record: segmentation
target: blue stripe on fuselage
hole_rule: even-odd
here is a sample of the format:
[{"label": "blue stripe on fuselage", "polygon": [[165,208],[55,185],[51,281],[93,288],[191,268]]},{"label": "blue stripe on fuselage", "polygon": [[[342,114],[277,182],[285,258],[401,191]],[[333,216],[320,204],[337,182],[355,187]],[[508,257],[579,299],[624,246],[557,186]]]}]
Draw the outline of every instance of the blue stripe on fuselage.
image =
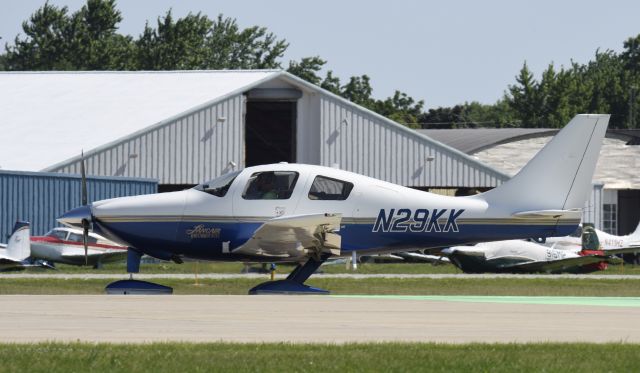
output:
[{"label": "blue stripe on fuselage", "polygon": [[[227,261],[252,259],[249,256],[223,252],[223,243],[228,242],[230,251],[246,242],[263,223],[256,222],[155,222],[135,221],[133,222],[98,222],[98,230],[115,235],[137,249],[151,253],[161,251],[177,255],[206,260],[222,260]],[[374,224],[343,224],[339,233],[342,238],[342,252],[354,251],[365,252],[428,248],[433,247],[446,247],[460,244],[509,239],[546,237],[567,235],[573,232],[578,225],[520,225],[498,224],[469,224],[459,223],[459,232],[373,232]]]}]

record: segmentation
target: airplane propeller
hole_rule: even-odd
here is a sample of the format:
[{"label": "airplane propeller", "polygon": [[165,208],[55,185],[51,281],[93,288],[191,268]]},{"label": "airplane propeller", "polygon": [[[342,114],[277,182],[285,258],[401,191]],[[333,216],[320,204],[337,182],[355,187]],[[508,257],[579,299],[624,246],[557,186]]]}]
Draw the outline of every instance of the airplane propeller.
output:
[{"label": "airplane propeller", "polygon": [[[80,163],[81,171],[81,198],[82,206],[87,206],[87,193],[86,176],[84,158],[83,150],[81,153],[81,165]],[[88,235],[90,223],[87,219],[82,219],[83,237],[83,242],[85,258],[85,265],[88,265]]]}]

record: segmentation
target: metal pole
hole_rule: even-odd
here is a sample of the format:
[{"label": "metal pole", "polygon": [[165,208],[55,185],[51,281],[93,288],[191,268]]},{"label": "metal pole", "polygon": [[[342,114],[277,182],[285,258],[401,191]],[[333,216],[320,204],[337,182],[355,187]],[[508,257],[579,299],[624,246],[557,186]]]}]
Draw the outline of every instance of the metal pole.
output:
[{"label": "metal pole", "polygon": [[352,251],[352,255],[351,262],[352,270],[357,270],[357,255],[356,251]]}]

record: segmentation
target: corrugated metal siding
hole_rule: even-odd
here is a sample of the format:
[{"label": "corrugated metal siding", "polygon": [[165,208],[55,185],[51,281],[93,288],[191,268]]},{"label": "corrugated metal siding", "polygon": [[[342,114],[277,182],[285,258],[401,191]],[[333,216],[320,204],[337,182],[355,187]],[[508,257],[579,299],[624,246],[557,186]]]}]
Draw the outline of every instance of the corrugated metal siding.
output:
[{"label": "corrugated metal siding", "polygon": [[[230,161],[236,163],[241,168],[244,163],[244,96],[239,94],[184,116],[162,125],[156,126],[112,146],[86,155],[87,173],[92,175],[138,177],[158,179],[161,184],[196,184],[216,177],[231,170]],[[73,162],[50,171],[68,173],[79,173],[79,162]]]},{"label": "corrugated metal siding", "polygon": [[[57,225],[56,218],[65,212],[81,204],[81,183],[79,175],[72,175],[44,173],[0,171],[0,242],[6,242],[16,220],[25,220],[31,223],[32,234],[41,235]],[[157,189],[157,181],[153,180],[121,178],[97,178],[89,177],[87,181],[87,191],[89,201],[125,196],[155,193]]]},{"label": "corrugated metal siding", "polygon": [[589,198],[585,205],[583,212],[582,221],[586,223],[593,223],[596,229],[602,230],[602,214],[603,192],[604,184],[594,184]]},{"label": "corrugated metal siding", "polygon": [[471,159],[466,156],[387,121],[369,113],[330,97],[320,97],[320,113],[321,165],[330,166],[337,163],[340,168],[406,186],[439,187],[494,187],[506,180],[506,176]]}]

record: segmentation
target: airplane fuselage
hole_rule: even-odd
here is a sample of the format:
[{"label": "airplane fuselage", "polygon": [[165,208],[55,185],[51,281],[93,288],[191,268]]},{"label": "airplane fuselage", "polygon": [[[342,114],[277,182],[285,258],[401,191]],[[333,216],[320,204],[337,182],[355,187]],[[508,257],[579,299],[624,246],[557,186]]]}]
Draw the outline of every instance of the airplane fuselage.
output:
[{"label": "airplane fuselage", "polygon": [[[447,246],[486,241],[520,238],[560,236],[573,232],[579,223],[579,214],[570,218],[525,218],[513,216],[517,211],[511,211],[508,206],[489,206],[483,199],[473,197],[448,197],[411,189],[346,171],[326,167],[292,164],[277,164],[247,168],[236,175],[223,196],[206,192],[204,186],[178,192],[121,198],[94,202],[91,206],[94,231],[110,239],[162,259],[170,259],[175,256],[224,261],[296,261],[308,255],[307,248],[300,248],[299,256],[274,257],[237,254],[233,251],[253,237],[256,230],[265,222],[279,216],[293,216],[325,212],[342,216],[339,232],[341,239],[341,255],[348,255],[355,250],[362,254]],[[287,193],[278,199],[257,199],[249,196],[250,182],[261,172],[290,173],[294,184]],[[347,195],[316,193],[318,177],[328,180],[326,188],[334,187],[330,183],[346,183],[351,186]]]}]

